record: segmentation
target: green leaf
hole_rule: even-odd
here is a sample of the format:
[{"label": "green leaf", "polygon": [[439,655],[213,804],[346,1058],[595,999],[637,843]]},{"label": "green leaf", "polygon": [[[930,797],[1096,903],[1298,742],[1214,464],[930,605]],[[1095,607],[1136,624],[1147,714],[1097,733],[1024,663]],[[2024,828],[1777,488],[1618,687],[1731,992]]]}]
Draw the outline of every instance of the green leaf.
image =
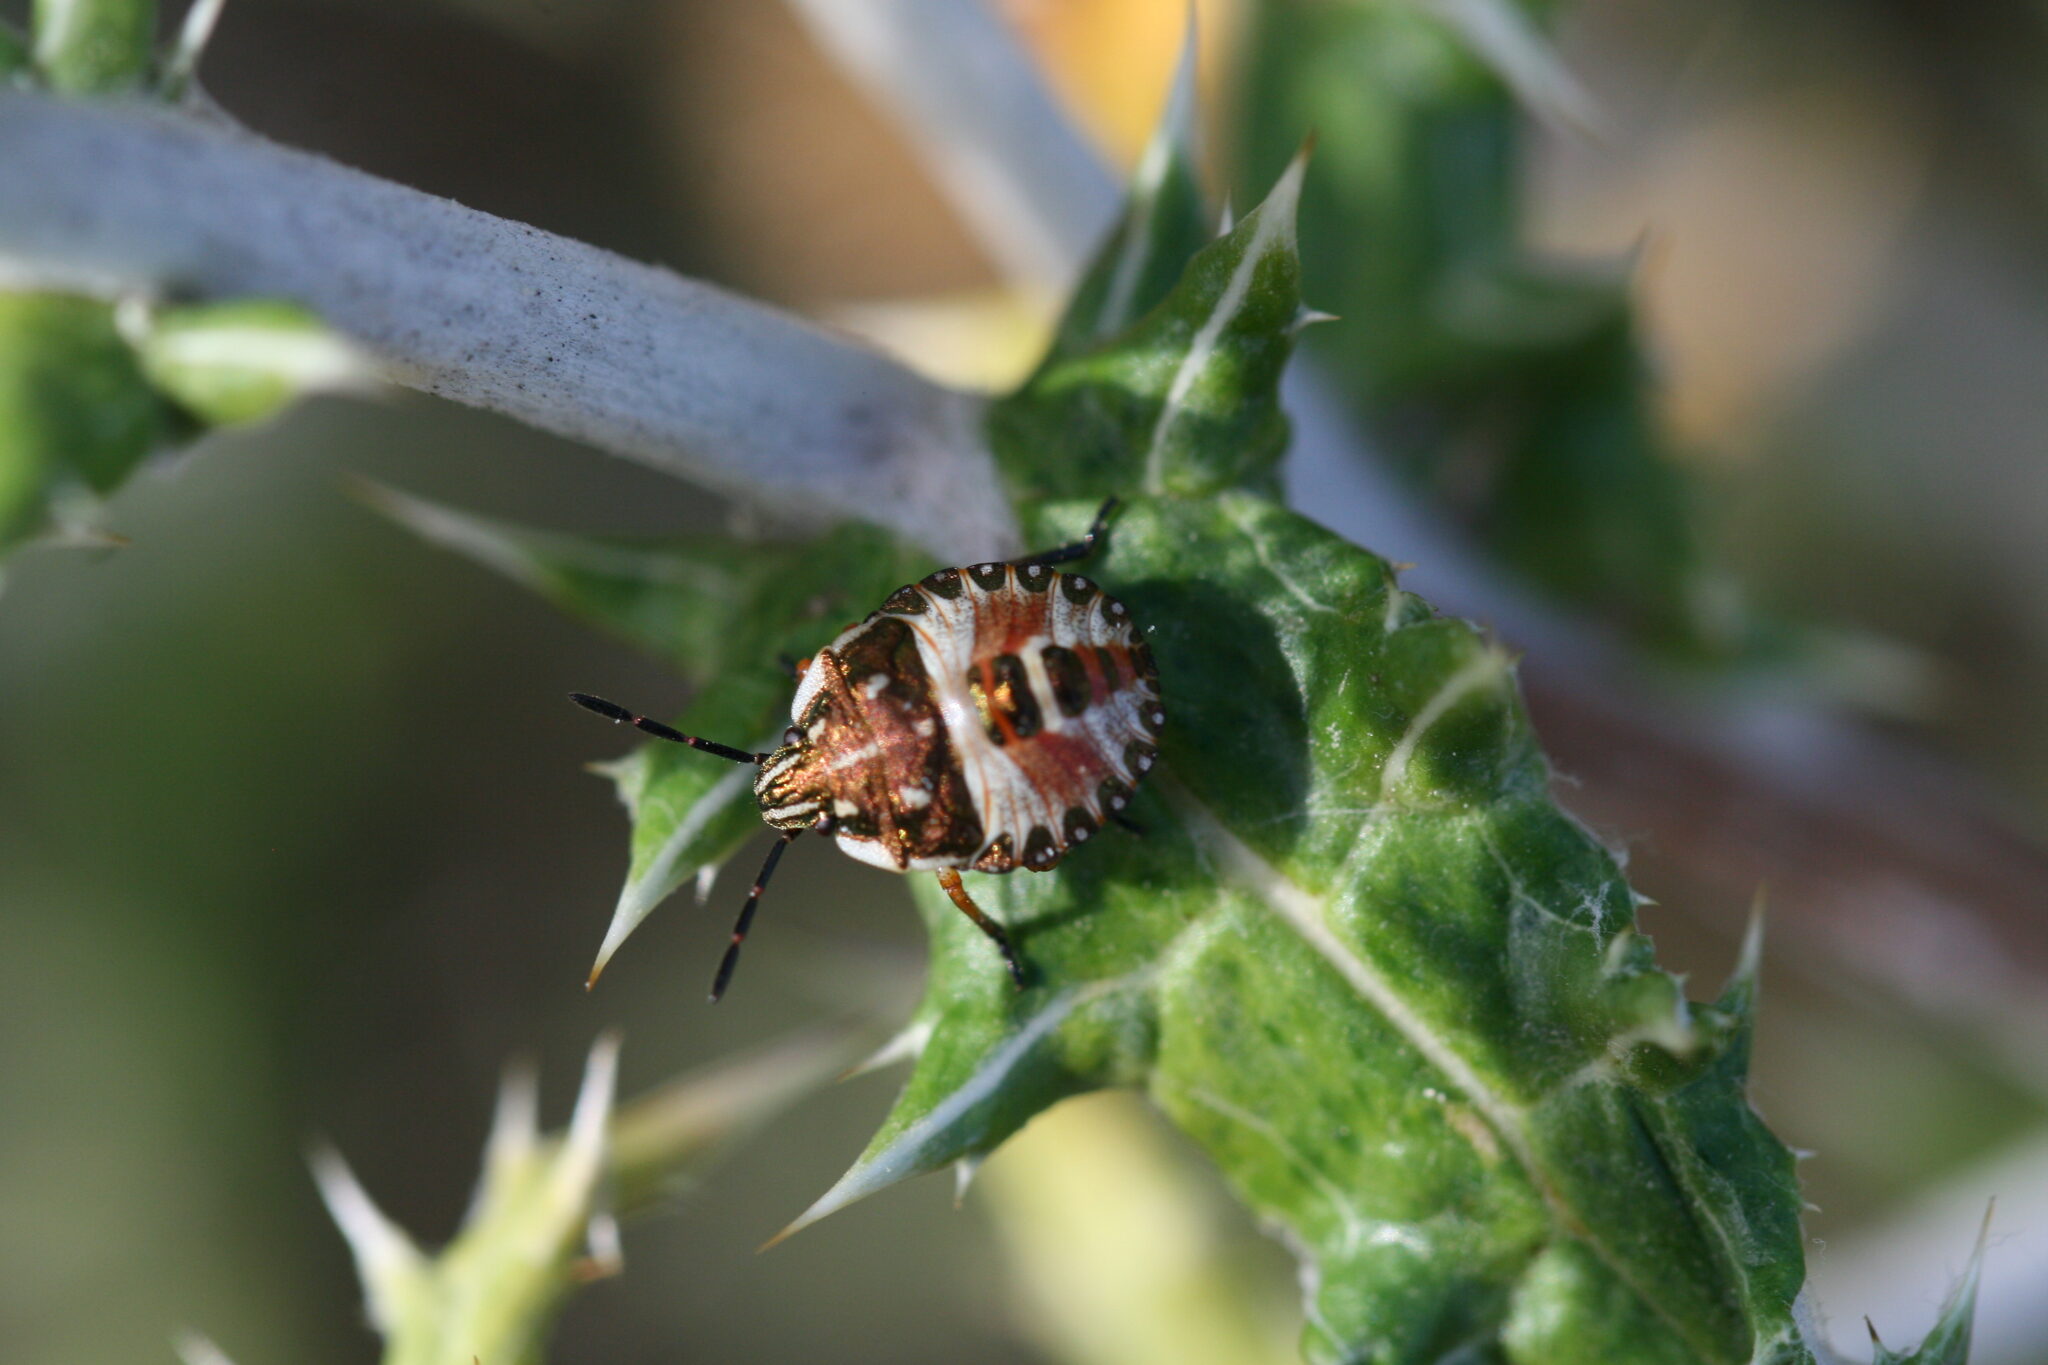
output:
[{"label": "green leaf", "polygon": [[28,44],[24,37],[9,24],[0,20],[0,78],[5,78],[29,69],[31,60]]},{"label": "green leaf", "polygon": [[1120,219],[1077,287],[1058,325],[1041,371],[1115,336],[1166,298],[1190,261],[1211,238],[1211,216],[1204,201],[1194,151],[1197,130],[1195,98],[1196,54],[1192,36],[1183,49],[1160,124],[1137,166]]},{"label": "green leaf", "polygon": [[[1136,275],[1130,298],[1141,301],[1140,285],[1176,274],[1172,248],[1186,241],[1187,193],[1176,190],[1157,206],[1156,231],[1138,232],[1142,214],[1129,215],[1085,281],[1079,301],[1061,327],[1059,347],[1021,389],[992,405],[988,429],[1013,491],[1019,498],[1106,497],[1140,490],[1196,495],[1243,483],[1271,489],[1288,432],[1276,391],[1302,310],[1294,218],[1304,167],[1298,158],[1279,179],[1267,201],[1224,236],[1181,263],[1173,289],[1134,322],[1102,336],[1120,314],[1106,305],[1119,275]],[[1181,159],[1154,145],[1155,158],[1170,168]],[[1166,187],[1180,178],[1162,171]]]},{"label": "green leaf", "polygon": [[823,1081],[849,1059],[845,1035],[807,1034],[670,1083],[612,1111],[618,1040],[605,1037],[592,1050],[569,1129],[558,1137],[538,1132],[535,1077],[516,1067],[508,1073],[485,1153],[482,1177],[462,1226],[446,1248],[430,1256],[376,1207],[336,1152],[319,1150],[312,1163],[322,1193],[354,1256],[372,1325],[386,1338],[385,1365],[473,1365],[478,1360],[535,1365],[560,1307],[580,1285],[619,1270],[616,1218],[661,1203],[723,1152],[730,1142]]},{"label": "green leaf", "polygon": [[1310,1359],[1436,1359],[1460,1344],[1499,1338],[1515,1360],[1804,1360],[1789,1313],[1802,1274],[1792,1162],[1743,1101],[1745,980],[1720,1005],[1688,1008],[1633,926],[1633,898],[1611,856],[1555,805],[1505,657],[1467,625],[1434,617],[1377,559],[1256,495],[1232,491],[1208,499],[1140,499],[1117,522],[1110,552],[1091,568],[1150,628],[1170,713],[1164,773],[1136,810],[1148,838],[1106,838],[1048,874],[968,878],[979,901],[1010,925],[1037,978],[1030,992],[1012,992],[987,945],[934,888],[914,882],[933,934],[934,966],[921,1021],[931,1032],[907,1090],[865,1155],[804,1222],[906,1176],[985,1153],[1058,1097],[1104,1085],[1141,1085],[1309,1261]]},{"label": "green leaf", "polygon": [[189,429],[180,415],[149,386],[134,354],[116,327],[110,305],[61,294],[0,294],[0,550],[44,528],[52,515],[52,501],[73,492],[92,495],[109,494],[153,449]]},{"label": "green leaf", "polygon": [[216,426],[246,423],[269,417],[307,392],[356,387],[368,382],[368,363],[308,311],[297,305],[273,300],[249,299],[164,309],[150,317],[136,343],[143,371],[152,383],[203,422]]},{"label": "green leaf", "polygon": [[66,294],[0,292],[0,552],[49,529],[72,533],[148,456],[200,435],[207,427],[259,419],[306,391],[357,385],[368,373],[351,350],[297,306],[256,299],[152,311],[137,302],[118,305]]},{"label": "green leaf", "polygon": [[1988,1239],[1992,1211],[1988,1209],[1977,1242],[1963,1276],[1951,1290],[1933,1327],[1917,1348],[1908,1352],[1895,1352],[1884,1347],[1873,1326],[1869,1328],[1874,1352],[1873,1365],[1966,1365],[1970,1348],[1975,1305],[1982,1263]]},{"label": "green leaf", "polygon": [[913,879],[935,954],[927,994],[910,1035],[923,1045],[904,1093],[861,1159],[794,1227],[908,1176],[978,1159],[1059,1098],[1102,1086],[1137,1086],[1209,1153],[1242,1196],[1304,1259],[1310,1360],[1717,1362],[1810,1361],[1790,1313],[1804,1274],[1792,1158],[1749,1109],[1744,1095],[1755,946],[1721,1001],[1689,1005],[1634,925],[1635,898],[1611,854],[1557,807],[1505,653],[1468,624],[1438,618],[1380,561],[1271,500],[1279,372],[1300,311],[1291,222],[1299,161],[1264,207],[1192,260],[1174,288],[1138,324],[1051,360],[991,416],[992,440],[1016,487],[1080,485],[1024,510],[1035,539],[1054,544],[1081,529],[1099,492],[1130,499],[1089,569],[1145,624],[1169,711],[1162,771],[1135,803],[1145,838],[1109,833],[1050,873],[968,877],[972,894],[1011,928],[1033,976],[1017,993],[986,942],[927,878]]},{"label": "green leaf", "polygon": [[33,9],[33,50],[38,69],[52,88],[68,94],[104,94],[132,90],[144,82],[154,58],[156,7],[154,0],[36,0]]},{"label": "green leaf", "polygon": [[[371,490],[370,498],[421,535],[500,571],[546,596],[571,614],[607,628],[667,659],[700,690],[675,723],[680,730],[743,748],[766,748],[787,728],[793,685],[781,661],[808,656],[902,585],[931,570],[929,561],[876,528],[850,523],[812,542],[769,544],[706,536],[679,542],[569,537],[514,527],[385,490]],[[592,977],[653,908],[704,870],[718,867],[763,826],[752,794],[753,768],[733,765],[680,745],[656,741],[603,768],[615,780],[632,822],[630,867]]]},{"label": "green leaf", "polygon": [[1535,258],[1523,247],[1524,112],[1516,93],[1564,119],[1581,103],[1547,51],[1538,26],[1556,6],[1512,0],[1446,6],[1349,0],[1313,6],[1270,0],[1256,8],[1242,136],[1248,164],[1276,168],[1308,127],[1319,131],[1318,173],[1303,200],[1300,229],[1317,302],[1340,316],[1309,342],[1339,378],[1384,453],[1493,553],[1555,595],[1605,614],[1646,644],[1681,658],[1720,658],[1749,647],[1746,624],[1732,617],[1700,541],[1700,501],[1680,458],[1659,428],[1623,265],[1568,266]]}]

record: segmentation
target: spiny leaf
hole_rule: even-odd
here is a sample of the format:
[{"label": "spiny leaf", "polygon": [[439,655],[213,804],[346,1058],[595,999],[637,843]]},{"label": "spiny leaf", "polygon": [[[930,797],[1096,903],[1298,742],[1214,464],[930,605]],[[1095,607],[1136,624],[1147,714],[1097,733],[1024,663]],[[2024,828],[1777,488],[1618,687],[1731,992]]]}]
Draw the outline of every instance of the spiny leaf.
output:
[{"label": "spiny leaf", "polygon": [[287,304],[250,300],[156,311],[63,294],[0,292],[0,552],[42,531],[70,531],[152,454],[194,438],[210,426],[255,420],[308,391],[359,384],[366,373],[352,352],[303,311]]},{"label": "spiny leaf", "polygon": [[51,88],[69,94],[105,94],[131,90],[141,85],[153,60],[156,20],[155,0],[36,0],[33,9],[33,49],[37,67]]},{"label": "spiny leaf", "polygon": [[687,1076],[612,1111],[618,1040],[604,1037],[592,1050],[570,1124],[560,1137],[539,1132],[537,1086],[530,1069],[509,1070],[484,1154],[482,1180],[460,1230],[448,1246],[430,1255],[379,1210],[337,1153],[323,1149],[312,1160],[320,1190],[356,1261],[371,1323],[386,1339],[385,1365],[473,1365],[474,1361],[537,1362],[555,1314],[578,1285],[621,1269],[614,1218],[656,1205],[718,1155],[733,1138],[778,1111],[845,1064],[849,1040],[842,1034],[812,1033]]},{"label": "spiny leaf", "polygon": [[1311,1261],[1310,1357],[1433,1359],[1459,1343],[1500,1337],[1523,1360],[1567,1359],[1596,1327],[1616,1359],[1723,1361],[1802,1358],[1788,1310],[1802,1276],[1791,1159],[1746,1108],[1733,1007],[1690,1012],[1633,927],[1633,898],[1610,856],[1555,806],[1505,658],[1468,626],[1433,617],[1378,560],[1254,495],[1235,492],[1200,500],[1140,500],[1126,512],[1096,573],[1149,625],[1171,713],[1164,775],[1137,809],[1146,839],[1106,839],[1047,875],[971,879],[976,897],[1013,927],[1038,983],[1021,997],[944,897],[918,889],[935,940],[927,1043],[907,1090],[867,1153],[806,1220],[901,1178],[989,1149],[1058,1097],[1103,1085],[1141,1085]]},{"label": "spiny leaf", "polygon": [[0,21],[0,79],[8,78],[29,68],[31,58],[28,44],[25,38],[5,21]]},{"label": "spiny leaf", "polygon": [[[768,544],[705,536],[681,542],[567,537],[510,526],[385,490],[372,490],[370,497],[421,535],[482,562],[543,594],[572,614],[601,625],[661,655],[701,689],[675,724],[685,732],[747,749],[765,748],[787,727],[792,683],[781,662],[806,657],[901,586],[934,566],[875,528],[850,523],[813,542]],[[656,741],[603,768],[616,782],[633,822],[629,870],[593,971],[593,978],[652,909],[704,869],[719,866],[762,825],[752,793],[753,768],[721,762],[681,745]]]},{"label": "spiny leaf", "polygon": [[[1171,292],[1135,322],[1103,340],[1050,358],[1018,392],[992,405],[989,430],[1012,488],[1022,498],[1106,497],[1141,490],[1198,494],[1246,482],[1269,488],[1288,430],[1277,399],[1277,381],[1288,357],[1301,304],[1293,219],[1304,167],[1299,159],[1280,177],[1267,201],[1224,236],[1187,259]],[[1137,267],[1126,267],[1119,253],[1132,240],[1129,220],[1089,275],[1086,289],[1106,292],[1119,271],[1135,268],[1149,281],[1173,274],[1167,250],[1186,233],[1176,230],[1147,237]],[[1093,332],[1101,305],[1085,304],[1062,328],[1063,345]],[[1185,221],[1185,195],[1161,211]]]},{"label": "spiny leaf", "polygon": [[[1135,806],[1147,837],[1106,836],[1048,874],[970,878],[975,896],[1007,923],[1033,968],[1031,989],[1013,992],[989,948],[935,887],[913,882],[934,943],[930,985],[916,1022],[924,1044],[904,1093],[861,1159],[795,1226],[906,1177],[981,1156],[1058,1098],[1105,1085],[1142,1087],[1304,1258],[1310,1360],[1419,1361],[1498,1354],[1518,1363],[1808,1361],[1790,1312],[1803,1272],[1792,1161],[1744,1099],[1752,956],[1716,1005],[1689,1006],[1634,925],[1635,900],[1611,854],[1557,807],[1505,653],[1467,624],[1437,618],[1380,560],[1271,502],[1272,452],[1259,444],[1299,309],[1289,181],[1258,211],[1198,256],[1142,322],[1046,366],[991,415],[997,453],[1014,480],[1079,483],[1068,499],[1025,508],[1034,539],[1054,543],[1081,527],[1099,490],[1131,499],[1090,569],[1147,627],[1169,713],[1162,772]],[[1076,433],[1090,459],[1073,464],[1059,433]]]},{"label": "spiny leaf", "polygon": [[367,361],[304,308],[282,301],[250,299],[164,309],[151,315],[134,340],[142,368],[151,383],[202,422],[216,427],[267,419],[305,393],[365,386],[370,373]]},{"label": "spiny leaf", "polygon": [[1196,52],[1191,24],[1160,124],[1138,164],[1121,217],[1067,306],[1041,368],[1055,364],[1114,336],[1166,298],[1190,260],[1209,239],[1211,219],[1203,199],[1195,157],[1197,131],[1195,94]]},{"label": "spiny leaf", "polygon": [[104,304],[63,294],[0,294],[0,549],[45,527],[53,501],[72,491],[95,496],[112,491],[154,448],[190,428],[177,411],[148,385],[135,356],[115,326],[112,310]]},{"label": "spiny leaf", "polygon": [[1522,91],[1571,124],[1586,122],[1583,100],[1559,74],[1538,27],[1556,6],[1531,0],[1452,5],[1341,1],[1316,6],[1271,2],[1256,6],[1243,139],[1250,166],[1277,167],[1305,127],[1319,130],[1318,173],[1304,200],[1300,228],[1318,302],[1342,316],[1310,340],[1354,400],[1382,449],[1495,554],[1555,594],[1607,614],[1649,645],[1683,657],[1722,657],[1750,646],[1745,626],[1714,582],[1698,532],[1699,502],[1681,460],[1660,428],[1629,298],[1629,262],[1574,267],[1532,257],[1524,246]]},{"label": "spiny leaf", "polygon": [[1874,1327],[1870,1328],[1874,1354],[1873,1365],[1966,1365],[1971,1342],[1975,1303],[1993,1210],[1987,1209],[1976,1245],[1963,1275],[1951,1290],[1933,1327],[1917,1348],[1907,1352],[1895,1352],[1886,1348],[1878,1338]]}]

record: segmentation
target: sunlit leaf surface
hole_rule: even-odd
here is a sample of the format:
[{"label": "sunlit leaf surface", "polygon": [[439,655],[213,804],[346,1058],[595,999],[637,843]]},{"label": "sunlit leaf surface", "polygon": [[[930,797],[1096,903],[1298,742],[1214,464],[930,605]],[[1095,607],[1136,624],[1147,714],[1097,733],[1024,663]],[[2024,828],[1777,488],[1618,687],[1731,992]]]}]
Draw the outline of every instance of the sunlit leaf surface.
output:
[{"label": "sunlit leaf surface", "polygon": [[[1275,391],[1302,313],[1294,219],[1299,162],[1262,206],[1212,240],[1189,182],[1155,164],[1031,381],[992,408],[990,435],[1034,543],[1071,540],[1110,493],[1126,504],[1087,570],[1133,609],[1157,657],[1169,718],[1161,767],[1132,808],[1144,835],[1112,830],[1048,874],[967,875],[972,894],[1008,924],[1031,968],[1028,990],[1014,990],[998,957],[928,876],[909,879],[932,936],[929,990],[909,1030],[912,1077],[870,1147],[796,1227],[904,1178],[980,1158],[1059,1098],[1110,1085],[1139,1089],[1204,1149],[1243,1198],[1301,1256],[1310,1360],[1720,1363],[1812,1361],[1791,1311],[1804,1277],[1793,1161],[1745,1098],[1758,936],[1716,1001],[1690,1003],[1635,927],[1636,899],[1609,850],[1558,807],[1504,647],[1402,589],[1392,568],[1271,497],[1285,433]],[[700,690],[682,725],[743,744],[783,726],[790,689],[773,656],[805,653],[932,566],[858,526],[799,549],[711,540],[657,548],[552,538],[413,506],[406,519],[671,658]],[[757,822],[742,770],[675,746],[653,746],[617,769],[634,816],[632,877],[607,946],[692,871],[724,856]]]}]

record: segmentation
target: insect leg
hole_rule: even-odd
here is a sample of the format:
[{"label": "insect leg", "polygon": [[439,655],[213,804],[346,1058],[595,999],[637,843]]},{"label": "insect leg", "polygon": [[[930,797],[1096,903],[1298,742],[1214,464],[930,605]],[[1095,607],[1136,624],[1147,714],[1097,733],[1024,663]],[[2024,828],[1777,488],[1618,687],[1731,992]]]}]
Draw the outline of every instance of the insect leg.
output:
[{"label": "insect leg", "polygon": [[1106,532],[1108,519],[1119,506],[1118,498],[1110,497],[1099,508],[1089,528],[1080,539],[1046,551],[1012,560],[1013,565],[1049,565],[1081,559],[1093,553],[1097,542]]},{"label": "insect leg", "polygon": [[1136,836],[1143,837],[1149,833],[1145,826],[1118,811],[1110,811],[1107,816],[1111,821],[1126,831]]},{"label": "insect leg", "polygon": [[792,830],[782,835],[771,849],[738,917],[732,932],[730,944],[722,958],[710,990],[710,1001],[715,1004],[723,995],[733,974],[742,945],[748,933],[761,896],[783,853],[802,830]]},{"label": "insect leg", "polygon": [[966,891],[956,869],[944,868],[937,872],[939,881],[955,905],[986,935],[994,942],[1001,954],[1016,988],[1022,990],[1026,985],[1023,967],[1005,929],[978,906]]},{"label": "insect leg", "polygon": [[770,755],[750,752],[680,732],[666,725],[635,713],[610,701],[583,693],[570,693],[570,699],[586,709],[619,723],[627,723],[656,737],[683,744],[731,761],[754,764],[764,762]]}]

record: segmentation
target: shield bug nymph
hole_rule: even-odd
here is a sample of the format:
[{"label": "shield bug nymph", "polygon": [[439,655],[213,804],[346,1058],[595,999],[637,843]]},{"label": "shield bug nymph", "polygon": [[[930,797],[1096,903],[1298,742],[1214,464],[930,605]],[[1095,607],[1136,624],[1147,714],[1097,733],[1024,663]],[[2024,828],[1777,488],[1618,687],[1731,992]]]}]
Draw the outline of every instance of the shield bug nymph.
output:
[{"label": "shield bug nymph", "polygon": [[1121,812],[1157,758],[1156,740],[1165,721],[1153,658],[1127,608],[1086,577],[1053,568],[1091,554],[1115,505],[1110,499],[1079,541],[1020,559],[944,569],[902,589],[799,667],[790,727],[772,753],[755,753],[691,736],[594,696],[571,694],[577,703],[608,718],[733,761],[758,765],[754,791],[764,820],[782,833],[748,894],[710,992],[715,1002],[727,986],[763,889],[787,844],[807,829],[833,837],[844,852],[863,862],[899,872],[933,870],[954,904],[995,943],[1019,989],[1025,972],[1005,929],[977,906],[960,880],[961,869],[992,873],[1049,870],[1108,822],[1130,825]]}]

